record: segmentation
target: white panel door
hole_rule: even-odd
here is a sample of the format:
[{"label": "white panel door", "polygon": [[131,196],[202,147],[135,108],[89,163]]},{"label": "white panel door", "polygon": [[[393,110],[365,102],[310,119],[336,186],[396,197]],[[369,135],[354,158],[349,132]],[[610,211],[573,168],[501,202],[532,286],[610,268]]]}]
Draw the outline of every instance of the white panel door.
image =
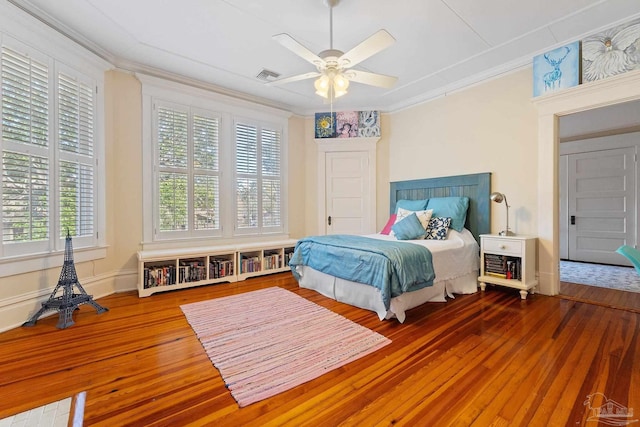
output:
[{"label": "white panel door", "polygon": [[637,221],[636,212],[636,174],[635,147],[588,152],[568,155],[568,205],[569,233],[568,240],[569,260],[614,264],[626,264],[625,259],[614,251],[623,244],[635,245]]},{"label": "white panel door", "polygon": [[369,156],[367,152],[327,152],[325,160],[326,210],[326,226],[327,234],[364,234],[371,233],[371,225],[373,214],[370,210]]}]

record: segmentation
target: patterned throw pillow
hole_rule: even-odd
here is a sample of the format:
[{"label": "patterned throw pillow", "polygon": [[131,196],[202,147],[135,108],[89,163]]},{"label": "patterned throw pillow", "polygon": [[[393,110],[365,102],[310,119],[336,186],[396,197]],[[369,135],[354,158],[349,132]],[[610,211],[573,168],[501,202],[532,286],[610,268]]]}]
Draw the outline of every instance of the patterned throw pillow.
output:
[{"label": "patterned throw pillow", "polygon": [[451,223],[451,217],[435,217],[430,219],[428,227],[426,233],[425,239],[438,240],[445,240]]},{"label": "patterned throw pillow", "polygon": [[427,229],[430,220],[432,215],[433,210],[427,210],[413,211],[401,208],[398,208],[396,216],[396,220],[395,223],[397,223],[411,214],[415,213],[420,222],[425,230]]}]

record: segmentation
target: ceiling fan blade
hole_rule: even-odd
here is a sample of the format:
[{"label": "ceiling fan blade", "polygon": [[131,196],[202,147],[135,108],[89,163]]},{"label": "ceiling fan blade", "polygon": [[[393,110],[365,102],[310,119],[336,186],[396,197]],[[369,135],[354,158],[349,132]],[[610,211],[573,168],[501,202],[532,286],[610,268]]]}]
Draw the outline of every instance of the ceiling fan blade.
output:
[{"label": "ceiling fan blade", "polygon": [[365,40],[344,54],[339,58],[339,62],[342,64],[343,68],[350,68],[392,45],[395,41],[392,35],[385,30],[381,29]]},{"label": "ceiling fan blade", "polygon": [[317,66],[323,64],[324,64],[324,60],[301,44],[289,35],[285,33],[273,35],[273,39],[297,55],[309,62]]},{"label": "ceiling fan blade", "polygon": [[355,82],[379,87],[388,89],[394,86],[397,80],[397,77],[390,76],[357,70],[349,70],[346,74],[347,78],[351,81]]},{"label": "ceiling fan blade", "polygon": [[311,72],[302,74],[276,80],[271,81],[266,83],[267,86],[271,86],[283,84],[313,78],[318,77],[322,74],[318,72]]}]

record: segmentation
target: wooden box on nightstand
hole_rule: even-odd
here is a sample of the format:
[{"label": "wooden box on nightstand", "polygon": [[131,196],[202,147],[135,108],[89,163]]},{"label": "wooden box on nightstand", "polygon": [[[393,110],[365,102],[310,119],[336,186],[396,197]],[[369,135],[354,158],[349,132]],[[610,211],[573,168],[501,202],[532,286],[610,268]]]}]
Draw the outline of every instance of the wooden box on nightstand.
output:
[{"label": "wooden box on nightstand", "polygon": [[488,234],[480,235],[481,243],[480,275],[478,279],[482,292],[486,287],[486,283],[520,289],[521,298],[526,299],[528,293],[534,293],[534,289],[538,284],[536,277],[536,246],[537,238],[529,236],[503,236]]}]

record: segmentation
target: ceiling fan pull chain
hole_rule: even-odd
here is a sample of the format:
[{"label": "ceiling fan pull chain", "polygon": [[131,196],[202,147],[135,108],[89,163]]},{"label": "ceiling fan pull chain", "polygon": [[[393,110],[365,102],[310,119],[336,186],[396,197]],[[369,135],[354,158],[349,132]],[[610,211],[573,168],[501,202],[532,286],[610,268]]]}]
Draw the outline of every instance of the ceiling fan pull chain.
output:
[{"label": "ceiling fan pull chain", "polygon": [[330,21],[330,33],[329,31],[330,37],[330,49],[333,49],[333,12],[332,14],[333,8],[333,6],[330,2],[329,6],[330,16],[329,23]]}]

